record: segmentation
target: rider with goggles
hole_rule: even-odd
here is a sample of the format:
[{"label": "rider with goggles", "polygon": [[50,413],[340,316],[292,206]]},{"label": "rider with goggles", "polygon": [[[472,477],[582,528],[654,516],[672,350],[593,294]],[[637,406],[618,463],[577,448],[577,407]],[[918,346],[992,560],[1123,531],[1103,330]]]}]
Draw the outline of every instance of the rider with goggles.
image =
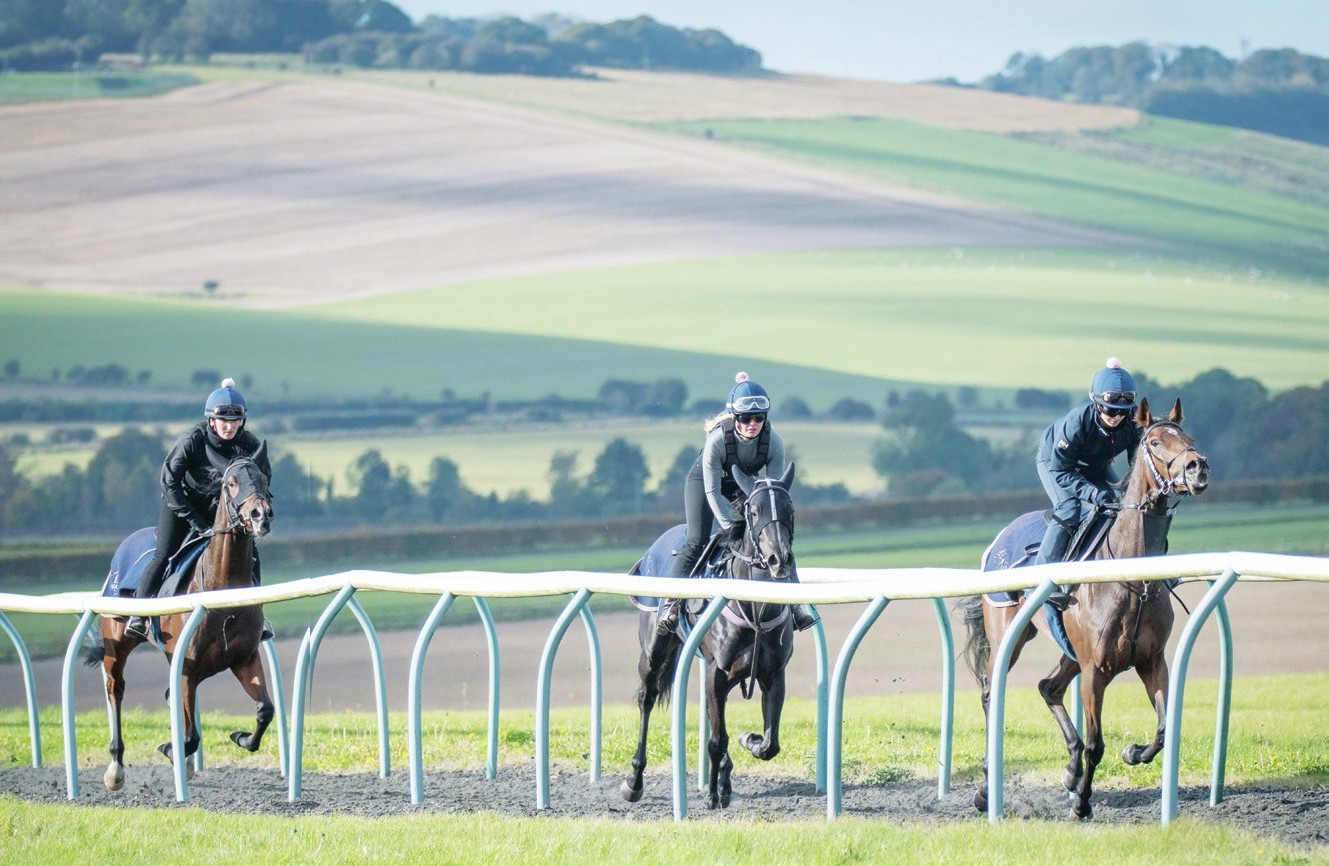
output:
[{"label": "rider with goggles", "polygon": [[[237,456],[255,456],[261,444],[258,438],[244,429],[247,413],[246,401],[228,377],[205,401],[204,420],[179,437],[165,459],[161,474],[162,501],[156,533],[155,553],[139,582],[135,595],[139,598],[155,597],[163,582],[168,561],[174,555],[191,531],[201,535],[210,531],[214,522],[219,500],[221,469]],[[126,624],[126,632],[142,639],[148,638],[144,617],[132,616]],[[271,471],[265,451],[258,468],[270,479]],[[259,579],[257,559],[254,574],[256,584]],[[265,629],[264,639],[272,636]]]},{"label": "rider with goggles", "polygon": [[[705,446],[690,470],[685,483],[684,500],[687,528],[685,540],[675,557],[671,577],[688,577],[692,575],[717,523],[722,531],[731,532],[741,519],[736,507],[742,500],[742,493],[733,477],[732,468],[736,465],[749,476],[779,478],[787,468],[784,440],[766,423],[771,404],[767,392],[744,372],[740,372],[722,413],[708,420],[704,426],[707,436]],[[667,634],[678,627],[681,599],[664,599],[661,604],[657,625],[659,634]],[[793,608],[795,628],[802,630],[816,622],[817,617],[800,604]]]},{"label": "rider with goggles", "polygon": [[[1036,455],[1036,466],[1039,478],[1052,503],[1047,529],[1034,564],[1062,561],[1070,540],[1085,515],[1084,502],[1108,508],[1117,503],[1120,479],[1112,464],[1114,459],[1123,452],[1133,461],[1141,436],[1140,429],[1126,418],[1136,407],[1136,384],[1117,358],[1108,358],[1105,367],[1094,376],[1089,392],[1090,400],[1074,409],[1046,429]],[[1072,602],[1067,592],[1056,592],[1048,601],[1062,610]]]}]

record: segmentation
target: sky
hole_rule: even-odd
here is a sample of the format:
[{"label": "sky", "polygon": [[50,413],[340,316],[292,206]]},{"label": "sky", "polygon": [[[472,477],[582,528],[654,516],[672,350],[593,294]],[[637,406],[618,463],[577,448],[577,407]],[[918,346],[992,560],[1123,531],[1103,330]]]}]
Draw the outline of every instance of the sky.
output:
[{"label": "sky", "polygon": [[1072,46],[1119,45],[1139,39],[1154,44],[1209,46],[1236,60],[1259,48],[1290,48],[1329,58],[1329,0],[937,0],[902,2],[895,0],[659,0],[394,0],[395,4],[417,21],[429,14],[458,18],[512,15],[526,20],[548,12],[600,23],[645,14],[673,27],[715,28],[762,53],[765,67],[776,71],[902,82],[952,77],[970,83],[1001,70],[1017,51],[1051,58]]}]

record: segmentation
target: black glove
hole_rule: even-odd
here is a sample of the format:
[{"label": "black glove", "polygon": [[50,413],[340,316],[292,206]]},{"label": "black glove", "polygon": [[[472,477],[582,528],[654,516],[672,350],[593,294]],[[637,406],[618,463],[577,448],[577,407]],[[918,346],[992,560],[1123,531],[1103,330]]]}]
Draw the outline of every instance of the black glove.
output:
[{"label": "black glove", "polygon": [[212,527],[201,519],[190,519],[190,525],[193,532],[198,535],[201,536],[208,534],[211,532]]},{"label": "black glove", "polygon": [[1118,499],[1115,491],[1110,488],[1097,488],[1092,498],[1092,502],[1096,505],[1102,508],[1113,508],[1118,506]]}]

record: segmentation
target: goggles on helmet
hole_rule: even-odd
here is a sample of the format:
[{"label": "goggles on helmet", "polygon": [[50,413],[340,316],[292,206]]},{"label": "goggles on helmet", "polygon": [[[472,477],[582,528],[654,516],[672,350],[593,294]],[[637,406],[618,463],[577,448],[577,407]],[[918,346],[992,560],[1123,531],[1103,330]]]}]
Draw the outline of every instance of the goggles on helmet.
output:
[{"label": "goggles on helmet", "polygon": [[1109,390],[1096,395],[1096,401],[1107,406],[1128,407],[1134,406],[1136,402],[1136,393],[1132,391]]},{"label": "goggles on helmet", "polygon": [[239,420],[245,417],[246,411],[244,405],[234,404],[223,404],[212,408],[210,412],[212,417],[227,420]]},{"label": "goggles on helmet", "polygon": [[730,409],[735,414],[764,413],[770,410],[770,399],[764,395],[739,396],[734,399]]}]

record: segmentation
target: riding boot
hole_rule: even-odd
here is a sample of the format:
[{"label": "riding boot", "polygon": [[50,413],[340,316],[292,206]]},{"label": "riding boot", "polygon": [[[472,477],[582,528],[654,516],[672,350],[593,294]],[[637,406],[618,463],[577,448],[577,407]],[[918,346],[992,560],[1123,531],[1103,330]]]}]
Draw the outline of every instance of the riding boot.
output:
[{"label": "riding boot", "polygon": [[[1074,527],[1068,527],[1054,517],[1049,522],[1037,556],[1032,564],[1036,565],[1063,561],[1067,547],[1072,537]],[[1067,591],[1072,587],[1063,587],[1054,591],[1045,602],[1058,611],[1065,611],[1070,605],[1075,603],[1075,598]]]},{"label": "riding boot", "polygon": [[678,598],[661,599],[659,608],[656,629],[657,634],[663,636],[676,631],[679,626],[680,616],[683,600]]},{"label": "riding boot", "polygon": [[125,627],[125,634],[136,638],[140,640],[148,640],[148,628],[147,623],[144,617],[137,615],[132,615],[127,621]]},{"label": "riding boot", "polygon": [[800,631],[804,631],[820,621],[819,614],[812,608],[805,604],[792,605],[791,611],[795,630]]},{"label": "riding boot", "polygon": [[[261,585],[261,575],[260,562],[257,551],[255,549],[253,559],[253,584],[256,588]],[[260,636],[260,642],[270,640],[274,637],[274,633],[268,626],[265,619]]]}]

